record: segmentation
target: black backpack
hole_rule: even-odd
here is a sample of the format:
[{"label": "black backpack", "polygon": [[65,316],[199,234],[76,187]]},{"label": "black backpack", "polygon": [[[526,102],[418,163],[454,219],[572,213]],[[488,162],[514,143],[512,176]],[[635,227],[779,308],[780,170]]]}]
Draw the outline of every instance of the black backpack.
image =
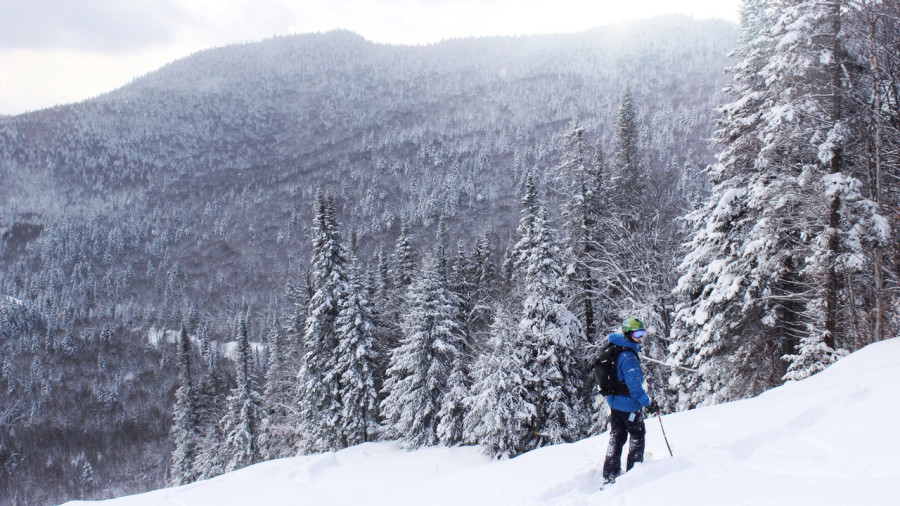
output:
[{"label": "black backpack", "polygon": [[593,367],[593,375],[595,383],[599,386],[599,393],[604,396],[615,395],[629,395],[630,393],[625,383],[618,380],[617,375],[617,366],[619,355],[624,351],[633,352],[630,348],[617,345],[607,342],[601,349]]}]

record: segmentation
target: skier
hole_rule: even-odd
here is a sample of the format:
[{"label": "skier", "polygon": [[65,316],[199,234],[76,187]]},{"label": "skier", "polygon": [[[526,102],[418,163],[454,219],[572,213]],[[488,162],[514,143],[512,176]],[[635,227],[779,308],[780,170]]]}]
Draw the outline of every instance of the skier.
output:
[{"label": "skier", "polygon": [[642,385],[643,377],[638,357],[645,330],[643,323],[635,318],[629,318],[622,323],[622,334],[613,333],[608,336],[609,343],[623,348],[619,351],[616,363],[616,378],[627,387],[628,395],[610,395],[605,398],[610,408],[610,436],[608,450],[603,469],[604,485],[614,482],[620,473],[622,449],[629,435],[631,439],[626,470],[630,470],[636,463],[643,461],[645,441],[645,426],[642,414],[642,408],[649,407],[651,412],[657,404],[651,402]]}]

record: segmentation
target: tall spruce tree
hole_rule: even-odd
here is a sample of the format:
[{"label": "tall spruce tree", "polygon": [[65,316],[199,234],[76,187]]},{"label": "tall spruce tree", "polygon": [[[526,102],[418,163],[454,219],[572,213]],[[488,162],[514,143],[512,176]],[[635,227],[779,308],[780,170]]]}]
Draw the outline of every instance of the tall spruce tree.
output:
[{"label": "tall spruce tree", "polygon": [[300,420],[299,430],[302,436],[297,448],[303,453],[308,453],[332,450],[341,446],[342,434],[339,426],[343,407],[340,402],[340,373],[337,366],[337,350],[340,344],[336,324],[349,288],[346,254],[340,240],[334,205],[334,197],[319,192],[316,197],[316,211],[313,236],[312,271],[313,294],[310,300],[303,341],[304,351],[297,380],[298,384]]},{"label": "tall spruce tree", "polygon": [[437,260],[428,257],[421,278],[411,285],[407,299],[408,306],[401,325],[402,335],[400,344],[392,353],[384,387],[386,395],[382,403],[382,411],[390,435],[399,437],[406,448],[414,448],[438,444],[439,440],[438,425],[451,423],[447,416],[458,416],[460,412],[444,405],[451,377],[457,376],[464,339],[459,317],[459,304],[455,295],[448,289]]},{"label": "tall spruce tree", "polygon": [[245,313],[239,319],[236,341],[236,384],[227,400],[227,411],[222,423],[225,438],[223,448],[227,462],[225,466],[225,472],[242,468],[261,461],[261,453],[259,445],[260,398],[253,375],[252,362],[253,358],[249,340],[248,317]]},{"label": "tall spruce tree", "polygon": [[896,277],[891,273],[896,271],[900,256],[891,253],[896,235],[897,220],[878,218],[898,215],[897,198],[897,169],[900,165],[900,101],[897,94],[900,89],[900,61],[897,57],[900,40],[900,3],[893,2],[851,3],[840,31],[853,40],[857,49],[850,57],[856,57],[840,69],[850,71],[853,81],[847,102],[857,107],[864,105],[863,117],[858,120],[861,142],[852,143],[859,147],[855,160],[849,160],[847,166],[865,167],[865,173],[859,178],[865,181],[863,192],[869,205],[868,219],[864,219],[851,233],[849,252],[859,263],[857,275],[848,283],[847,290],[853,295],[848,306],[853,313],[853,323],[846,333],[845,343],[855,348],[890,337],[897,327],[893,308],[900,307],[896,301]]},{"label": "tall spruce tree", "polygon": [[525,425],[537,415],[535,405],[529,402],[524,379],[523,357],[517,346],[517,322],[500,306],[494,313],[494,320],[491,326],[489,344],[473,366],[473,386],[466,402],[467,410],[464,421],[465,441],[482,445],[487,453],[496,457],[513,457],[529,449],[526,444],[529,439]]},{"label": "tall spruce tree", "polygon": [[347,254],[341,242],[333,197],[321,194],[317,195],[313,255],[313,294],[310,300],[304,340],[305,347],[299,374],[301,452],[327,451],[372,440],[377,432],[377,405],[380,372],[378,336],[383,334],[376,328],[375,308],[365,287],[353,254]]},{"label": "tall spruce tree", "polygon": [[[441,407],[438,413],[437,437],[444,446],[451,446],[464,443],[465,434],[464,419],[466,412],[466,402],[469,395],[469,378],[467,372],[467,361],[464,353],[457,353],[451,366],[451,372],[447,380],[446,391],[441,400]],[[463,334],[462,339],[466,339]]]},{"label": "tall spruce tree", "polygon": [[599,220],[603,213],[610,211],[609,203],[605,201],[606,194],[602,185],[604,180],[602,153],[599,159],[591,159],[585,136],[585,129],[575,121],[566,137],[566,148],[562,163],[557,169],[561,190],[566,197],[562,211],[565,272],[570,290],[569,303],[581,322],[588,340],[592,342],[596,338],[598,317],[594,303],[599,293],[599,284],[596,278],[600,260],[601,243]]},{"label": "tall spruce tree", "polygon": [[[763,112],[769,91],[761,72],[768,62],[776,43],[771,34],[775,13],[761,1],[746,1],[742,8],[742,43],[733,55],[739,61],[731,70],[736,81],[724,91],[735,100],[722,107],[716,135],[723,149],[717,156],[718,162],[707,171],[714,188],[705,205],[687,217],[692,230],[687,253],[679,269],[681,276],[675,291],[681,300],[677,307],[671,352],[675,361],[701,370],[699,375],[674,371],[674,381],[681,393],[677,403],[680,409],[758,393],[778,382],[778,361],[783,349],[773,350],[782,336],[791,335],[800,329],[799,313],[802,309],[793,294],[799,292],[798,275],[801,261],[789,240],[799,232],[796,227],[780,227],[780,219],[794,219],[798,190],[789,186],[794,180],[777,177],[777,173],[755,162],[764,145],[760,133],[764,127]],[[784,198],[781,202],[770,202],[774,198]]]},{"label": "tall spruce tree", "polygon": [[229,380],[227,371],[219,366],[220,357],[217,348],[209,343],[209,324],[200,325],[202,341],[207,343],[203,374],[197,383],[196,408],[198,424],[198,441],[197,456],[195,460],[194,471],[198,479],[207,479],[224,473],[227,462],[222,443],[225,439],[222,424],[226,412]]},{"label": "tall spruce tree", "polygon": [[804,246],[807,251],[802,274],[805,285],[810,286],[813,295],[806,304],[806,327],[800,338],[820,340],[826,349],[835,350],[839,335],[839,300],[842,282],[840,259],[845,225],[841,223],[841,209],[859,196],[853,191],[856,181],[844,171],[844,146],[851,131],[842,105],[844,92],[842,65],[845,53],[841,36],[841,13],[843,0],[805,0],[783,10],[771,31],[777,42],[771,59],[761,72],[774,94],[765,113],[763,134],[767,141],[760,154],[761,161],[773,166],[780,163],[784,172],[796,175],[805,198],[806,208],[799,209],[807,218],[806,231],[811,237]]},{"label": "tall spruce tree", "polygon": [[394,283],[394,288],[402,293],[411,285],[415,278],[417,269],[417,254],[413,244],[413,237],[408,223],[405,221],[401,223],[400,232],[395,246],[394,259],[394,263],[391,277]]},{"label": "tall spruce tree", "polygon": [[377,340],[379,334],[376,324],[373,304],[362,285],[358,275],[353,277],[348,285],[348,289],[341,301],[340,311],[334,323],[338,341],[336,352],[336,377],[339,382],[338,396],[342,407],[338,424],[341,432],[341,446],[350,446],[373,440],[378,433],[379,347]]},{"label": "tall spruce tree", "polygon": [[610,174],[609,183],[612,193],[617,199],[623,216],[631,217],[633,221],[628,221],[628,228],[633,229],[637,227],[641,208],[640,204],[644,191],[647,186],[647,168],[640,158],[640,132],[638,123],[637,112],[630,85],[625,85],[620,94],[614,135],[615,151],[613,169]]},{"label": "tall spruce tree", "polygon": [[477,346],[485,342],[493,316],[493,310],[492,305],[497,301],[500,290],[498,285],[500,278],[499,270],[492,257],[491,241],[486,233],[482,233],[475,241],[472,252],[469,256],[470,266],[463,270],[469,274],[471,291],[469,312],[467,316],[467,327],[470,333],[470,342]]},{"label": "tall spruce tree", "polygon": [[540,204],[537,187],[536,178],[533,172],[529,172],[526,176],[524,184],[520,221],[517,227],[515,235],[516,241],[507,252],[503,267],[504,274],[512,281],[521,285],[525,269],[529,260],[529,256],[534,246],[532,232],[536,218],[540,210]]},{"label": "tall spruce tree", "polygon": [[446,216],[442,214],[439,218],[437,228],[434,247],[434,257],[438,263],[442,275],[447,276],[449,264],[449,232],[446,220]]},{"label": "tall spruce tree", "polygon": [[558,262],[559,254],[554,242],[545,211],[541,206],[534,190],[526,193],[518,233],[519,239],[514,248],[517,268],[521,270],[522,311],[517,330],[516,352],[522,357],[523,377],[528,403],[534,406],[534,414],[523,422],[525,440],[519,446],[528,449],[577,440],[586,430],[585,408],[581,394],[582,377],[579,361],[584,345],[583,329],[575,316],[565,305],[565,291],[563,271]]},{"label": "tall spruce tree", "polygon": [[[796,111],[794,139],[805,163],[803,175],[811,180],[808,200],[819,205],[810,209],[811,238],[803,274],[813,293],[806,305],[806,330],[794,352],[783,357],[790,363],[785,379],[800,379],[823,369],[858,343],[859,316],[860,312],[874,315],[872,329],[865,332],[883,336],[884,281],[881,252],[891,236],[889,222],[879,201],[879,181],[873,175],[871,149],[857,139],[866,137],[867,118],[872,118],[865,101],[857,101],[859,87],[868,87],[858,70],[868,56],[858,40],[853,39],[854,29],[867,9],[879,10],[882,6],[854,4],[841,0],[827,1],[809,0],[787,9],[774,30],[780,38],[775,58],[763,71],[770,79],[785,77],[805,85],[780,93],[781,102]],[[866,310],[858,311],[859,293],[865,294]],[[807,141],[797,135],[797,131],[809,136]],[[786,65],[797,66],[788,72]],[[868,65],[876,67],[877,58]]]},{"label": "tall spruce tree", "polygon": [[475,293],[475,284],[473,279],[474,273],[474,267],[472,259],[467,252],[463,242],[461,240],[457,246],[457,252],[449,270],[448,280],[450,289],[459,297],[464,331],[467,337],[467,341],[471,342],[471,339],[473,334],[470,325],[470,320],[472,316]]},{"label": "tall spruce tree", "polygon": [[178,342],[177,357],[178,363],[179,385],[175,395],[174,422],[171,431],[174,448],[172,456],[171,475],[171,484],[176,486],[194,482],[198,477],[195,471],[199,436],[197,415],[195,405],[195,396],[191,373],[191,344],[186,327],[182,326]]},{"label": "tall spruce tree", "polygon": [[390,257],[384,244],[381,243],[377,256],[377,262],[375,266],[375,282],[373,286],[371,295],[374,305],[373,309],[378,335],[376,352],[378,356],[376,385],[379,385],[379,405],[382,398],[382,387],[390,357],[390,352],[396,345],[397,326],[395,318],[397,313],[395,302],[393,281],[390,265]]},{"label": "tall spruce tree", "polygon": [[[400,226],[400,233],[396,241],[391,267],[386,277],[390,279],[390,285],[385,291],[381,298],[382,317],[384,337],[383,342],[384,353],[382,371],[387,369],[391,351],[399,345],[401,333],[400,324],[407,304],[406,298],[410,286],[416,278],[418,269],[418,255],[414,244],[414,240],[408,222],[403,221]],[[385,264],[387,257],[383,257]]]},{"label": "tall spruce tree", "polygon": [[[682,377],[682,407],[753,395],[782,381],[784,377],[799,378],[825,366],[841,354],[835,350],[838,329],[847,326],[847,294],[841,278],[854,272],[852,256],[845,254],[859,225],[859,212],[867,207],[858,194],[859,180],[844,165],[846,141],[851,125],[842,106],[844,76],[841,16],[843,2],[804,1],[787,4],[779,1],[754,0],[745,2],[742,11],[743,42],[736,53],[740,61],[733,69],[735,84],[726,91],[736,100],[723,107],[717,138],[723,148],[709,174],[714,186],[709,203],[688,217],[694,231],[676,292],[684,299],[678,309],[672,350],[676,360],[701,369],[700,377]],[[783,357],[792,363],[789,371]]]}]

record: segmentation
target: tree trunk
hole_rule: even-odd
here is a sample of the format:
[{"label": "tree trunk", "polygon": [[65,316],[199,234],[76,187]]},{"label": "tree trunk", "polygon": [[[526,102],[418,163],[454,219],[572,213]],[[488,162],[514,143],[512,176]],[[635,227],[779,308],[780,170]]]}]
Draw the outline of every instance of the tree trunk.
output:
[{"label": "tree trunk", "polygon": [[[839,192],[835,192],[831,202],[828,220],[829,231],[828,246],[828,263],[825,284],[825,331],[824,344],[834,350],[838,337],[838,294],[841,288],[841,280],[837,270],[837,263],[840,253],[840,242],[838,232],[840,224],[840,217],[839,213],[841,205]],[[839,60],[842,55],[839,35],[841,30],[841,16],[840,12],[842,1],[838,0],[832,4],[832,61],[830,70],[832,93],[832,106],[830,123],[834,128],[842,119],[841,101],[842,83],[841,66]],[[829,170],[832,175],[842,172],[843,158],[843,148],[837,144],[833,149]]]},{"label": "tree trunk", "polygon": [[[873,80],[876,86],[875,94],[875,109],[878,113],[872,115],[875,130],[874,151],[875,172],[874,177],[874,187],[873,192],[879,215],[884,215],[882,203],[882,183],[883,179],[882,166],[882,130],[880,117],[882,105],[882,97],[880,87],[881,79],[878,56],[878,51],[873,39],[872,44],[873,56],[872,60]],[[875,286],[876,307],[875,312],[875,339],[879,341],[884,340],[885,336],[884,321],[884,295],[883,246],[879,244],[874,248]]]}]

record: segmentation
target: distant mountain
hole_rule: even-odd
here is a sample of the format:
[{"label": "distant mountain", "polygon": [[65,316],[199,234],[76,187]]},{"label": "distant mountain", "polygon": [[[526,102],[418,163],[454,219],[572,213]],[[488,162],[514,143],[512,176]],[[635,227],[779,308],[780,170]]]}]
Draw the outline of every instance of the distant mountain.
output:
[{"label": "distant mountain", "polygon": [[[269,292],[287,276],[296,275],[296,263],[306,255],[311,198],[317,187],[333,187],[344,204],[343,221],[354,228],[365,251],[396,232],[400,218],[420,227],[430,225],[443,212],[464,236],[488,228],[507,233],[518,211],[514,195],[524,171],[536,169],[548,176],[562,146],[561,135],[575,117],[609,146],[619,89],[631,82],[640,110],[646,144],[658,164],[705,166],[709,161],[710,119],[725,78],[726,53],[736,40],[735,27],[725,22],[665,18],[568,35],[453,40],[422,47],[376,45],[348,32],[293,36],[205,51],[172,63],[116,91],[90,101],[19,116],[0,122],[0,160],[5,214],[0,222],[15,222],[22,213],[34,213],[47,228],[73,214],[120,214],[115,221],[169,230],[171,256],[192,276],[225,278],[215,291]],[[212,291],[206,278],[197,293]]]},{"label": "distant mountain", "polygon": [[[511,195],[522,172],[535,168],[548,171],[561,147],[560,135],[575,117],[608,143],[619,90],[630,81],[642,112],[648,144],[661,163],[704,165],[710,161],[707,145],[712,109],[724,80],[725,55],[736,39],[734,26],[723,22],[665,18],[568,35],[454,40],[423,47],[376,45],[348,32],[293,36],[205,51],[166,66],[98,99],[7,119],[0,124],[0,147],[7,201],[20,211],[33,211],[49,222],[77,208],[88,210],[101,203],[184,219],[185,252],[208,245],[211,236],[273,247],[279,232],[293,237],[292,216],[308,217],[310,197],[318,186],[333,186],[345,201],[344,221],[356,228],[364,245],[384,238],[383,232],[395,229],[400,218],[428,226],[441,212],[457,218],[465,231],[474,215],[486,221],[473,229],[509,223],[516,211]],[[284,257],[250,257],[265,266],[276,260],[278,279],[284,274]],[[236,247],[234,255],[247,254],[246,248]],[[292,246],[305,250],[305,240]],[[197,223],[198,216],[216,218]]]},{"label": "distant mountain", "polygon": [[[74,472],[62,455],[50,464],[33,460],[55,454],[40,437],[59,423],[85,428],[65,454],[85,452],[98,477],[94,485],[43,491],[49,503],[65,497],[105,495],[112,479],[131,491],[160,484],[165,464],[139,456],[165,449],[174,378],[170,350],[147,347],[150,327],[174,329],[183,321],[207,322],[214,341],[233,338],[233,318],[247,302],[260,320],[271,306],[286,307],[285,285],[302,283],[309,254],[313,195],[320,186],[336,191],[342,225],[365,263],[382,242],[391,249],[402,220],[411,224],[420,244],[430,243],[437,217],[447,215],[454,242],[488,231],[497,254],[507,246],[519,214],[518,195],[525,172],[535,170],[551,201],[555,202],[553,168],[559,163],[565,134],[575,118],[609,154],[620,91],[630,83],[638,110],[643,160],[657,171],[673,168],[688,183],[711,159],[712,120],[724,86],[728,52],[737,42],[736,26],[726,22],[667,17],[564,35],[463,39],[413,47],[374,44],[348,31],[286,37],[204,51],[174,62],[94,100],[0,119],[0,292],[24,302],[37,317],[21,327],[0,328],[0,367],[9,364],[0,382],[8,382],[0,401],[34,416],[17,418],[19,457],[0,457],[0,470],[12,465],[20,473],[9,489],[34,491],[26,483],[62,482]],[[59,399],[83,387],[82,410],[44,399],[40,385]],[[133,445],[113,458],[97,459],[104,449]],[[100,405],[116,423],[87,419],[99,412]],[[43,381],[34,382],[34,371],[49,371]]]}]

